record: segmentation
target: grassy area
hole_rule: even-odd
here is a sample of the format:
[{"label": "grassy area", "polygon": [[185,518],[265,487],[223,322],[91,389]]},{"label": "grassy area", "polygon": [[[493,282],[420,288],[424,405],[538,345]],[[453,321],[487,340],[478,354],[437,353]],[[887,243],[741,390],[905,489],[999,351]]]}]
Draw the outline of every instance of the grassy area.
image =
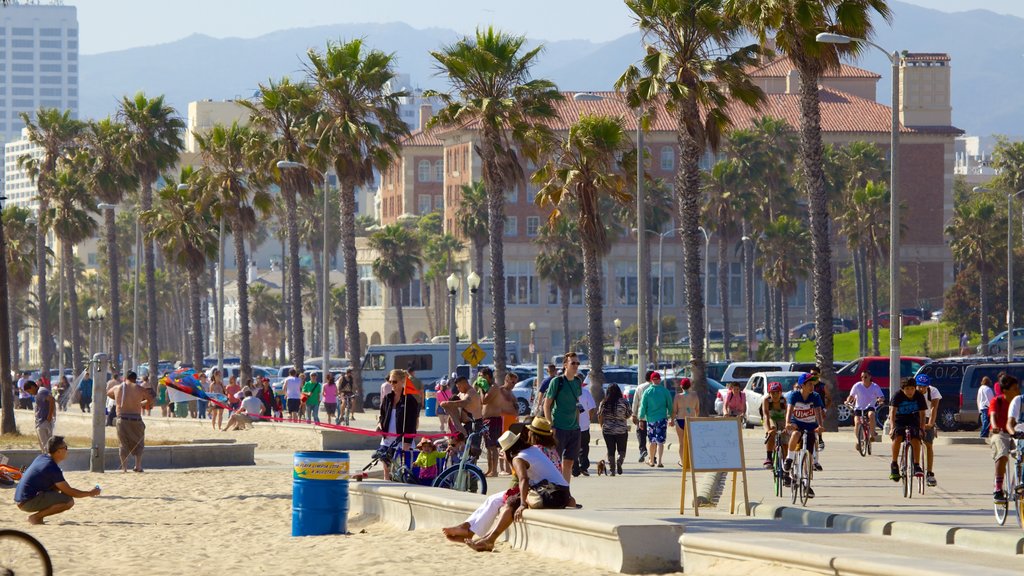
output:
[{"label": "grassy area", "polygon": [[[34,434],[5,434],[0,436],[0,450],[7,449],[17,449],[38,448],[38,437]],[[81,436],[66,436],[65,440],[70,448],[91,448],[91,437]],[[161,440],[146,440],[146,446],[191,444],[191,441]],[[110,447],[118,447],[119,443],[114,430],[110,428],[105,436],[105,446]]]},{"label": "grassy area", "polygon": [[[950,324],[929,322],[918,326],[908,326],[904,328],[901,349],[902,355],[909,356],[941,357],[957,353],[957,339]],[[859,357],[858,333],[855,331],[834,335],[834,359],[839,360],[852,360]],[[814,361],[814,341],[802,341],[795,357],[795,361]],[[880,329],[879,334],[879,349],[882,356],[889,355],[889,329]],[[869,346],[870,348],[872,335],[869,330]]]}]

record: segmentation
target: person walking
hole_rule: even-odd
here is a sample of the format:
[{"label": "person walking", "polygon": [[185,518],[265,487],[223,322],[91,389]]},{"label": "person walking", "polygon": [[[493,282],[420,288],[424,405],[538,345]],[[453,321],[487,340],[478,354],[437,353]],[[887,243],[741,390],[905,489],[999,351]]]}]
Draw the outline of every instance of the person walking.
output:
[{"label": "person walking", "polygon": [[584,385],[581,389],[581,393],[578,404],[580,436],[580,451],[578,459],[574,463],[573,472],[573,476],[589,476],[589,467],[590,463],[589,456],[590,442],[591,438],[590,431],[591,418],[596,417],[596,403],[590,391],[588,386]]},{"label": "person walking", "polygon": [[307,422],[311,422],[320,423],[319,416],[319,407],[322,389],[320,381],[320,374],[317,372],[310,372],[310,380],[306,381],[302,389],[302,395],[305,396],[305,403],[307,411],[306,416]]},{"label": "person walking", "polygon": [[991,380],[988,376],[984,376],[981,380],[976,400],[979,408],[981,423],[980,438],[989,438],[991,424],[988,409],[991,401],[995,396]]},{"label": "person walking", "polygon": [[582,392],[583,382],[578,373],[580,362],[576,352],[567,352],[564,357],[564,374],[552,379],[546,392],[544,403],[544,416],[553,425],[558,446],[562,459],[561,469],[566,482],[570,482],[574,463],[580,454],[581,439],[578,403]]},{"label": "person walking", "polygon": [[679,451],[680,457],[679,464],[681,468],[686,461],[686,457],[684,451],[684,437],[686,420],[692,417],[699,417],[700,413],[700,402],[698,397],[691,389],[692,384],[690,379],[685,377],[679,380],[679,391],[675,396],[673,402],[673,410],[672,419],[675,420],[677,437],[679,442]]},{"label": "person walking", "polygon": [[338,406],[338,390],[333,373],[328,372],[323,388],[323,401],[327,414],[327,423],[335,423],[335,416]]},{"label": "person walking", "polygon": [[669,419],[673,412],[674,395],[665,388],[660,377],[652,378],[651,385],[644,392],[640,402],[640,408],[639,419],[646,422],[647,438],[649,445],[649,458],[647,462],[649,466],[663,468],[663,453],[666,440],[667,428],[675,424]]},{"label": "person walking", "polygon": [[283,381],[283,386],[287,412],[289,421],[294,422],[298,421],[301,402],[301,394],[303,383],[298,377],[298,372],[294,367],[289,370],[289,377]]},{"label": "person walking", "polygon": [[77,387],[81,412],[90,414],[93,397],[93,384],[91,379],[83,375]]},{"label": "person walking", "polygon": [[652,382],[656,377],[659,381],[661,377],[658,372],[652,370],[647,372],[645,376],[645,380],[634,392],[631,409],[633,414],[632,419],[633,423],[637,426],[636,434],[639,447],[639,456],[638,463],[644,463],[647,459],[648,455],[646,423],[638,417],[640,405],[640,401],[644,392],[652,385]]},{"label": "person walking", "polygon": [[39,386],[34,380],[28,380],[23,384],[23,389],[34,397],[35,415],[35,427],[41,452],[45,454],[47,450],[48,441],[53,434],[53,430],[56,413],[56,404],[50,390],[43,386]]},{"label": "person walking", "polygon": [[377,431],[384,433],[381,444],[386,446],[391,444],[397,437],[401,439],[401,445],[404,450],[411,450],[411,444],[418,428],[418,421],[420,410],[419,404],[415,396],[408,393],[405,384],[407,380],[407,373],[400,369],[394,369],[389,373],[388,380],[392,385],[392,390],[382,400],[378,418]]},{"label": "person walking", "polygon": [[[208,407],[213,430],[219,430],[223,424],[224,407],[215,403]],[[209,392],[212,394],[218,394],[226,397],[226,389],[220,376],[220,372],[214,368],[209,385]]]},{"label": "person walking", "polygon": [[622,475],[622,465],[624,461],[629,428],[629,420],[632,413],[628,402],[624,399],[620,387],[616,384],[610,384],[605,397],[596,411],[598,420],[607,449],[607,458],[609,476]]}]

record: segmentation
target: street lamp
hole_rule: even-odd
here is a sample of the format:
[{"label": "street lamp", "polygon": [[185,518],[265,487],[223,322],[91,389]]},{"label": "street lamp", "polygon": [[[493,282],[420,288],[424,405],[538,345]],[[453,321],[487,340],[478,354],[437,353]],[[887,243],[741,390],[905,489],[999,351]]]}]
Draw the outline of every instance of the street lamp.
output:
[{"label": "street lamp", "polygon": [[478,339],[478,329],[477,314],[476,310],[477,306],[478,290],[481,282],[481,278],[475,271],[471,271],[467,277],[467,282],[470,292],[471,327],[471,342],[476,343]]},{"label": "street lamp", "polygon": [[[118,274],[114,273],[117,269],[117,259],[115,255],[116,249],[116,241],[108,243],[108,261],[107,265],[110,287],[109,300],[112,318],[120,319],[120,298],[118,282]],[[111,329],[111,341],[110,360],[112,366],[116,366],[122,361],[120,345],[120,327],[118,322],[112,322]],[[98,203],[97,208],[104,212],[105,223],[108,233],[108,239],[116,234],[115,204],[109,203]]]},{"label": "street lamp", "polygon": [[303,169],[312,170],[323,178],[323,220],[322,224],[323,232],[322,268],[324,275],[322,289],[321,332],[322,374],[322,381],[326,383],[326,377],[329,372],[329,332],[327,328],[328,324],[329,272],[328,249],[329,243],[328,239],[329,221],[329,199],[327,177],[327,173],[298,162],[282,160],[276,163],[277,169]]},{"label": "street lamp", "polygon": [[[1012,227],[1012,200],[1016,197],[1024,192],[1024,189],[1019,191],[1007,194],[1007,240],[1008,244],[1007,251],[1007,312],[1006,316],[1007,320],[1007,361],[1012,363],[1014,350],[1013,340],[1014,320],[1014,290],[1013,286],[1014,274],[1013,242]],[[981,186],[972,188],[974,192],[987,192],[992,190]]]},{"label": "street lamp", "polygon": [[456,365],[456,342],[457,344],[455,311],[456,301],[456,295],[461,282],[459,278],[454,272],[447,277],[446,283],[449,293],[449,354],[448,371],[449,375],[455,372]]},{"label": "street lamp", "polygon": [[[705,242],[704,275],[704,294],[703,303],[706,315],[708,316],[707,321],[707,329],[704,340],[705,352],[705,362],[709,361],[710,351],[710,333],[711,329],[710,316],[708,309],[709,277],[709,249],[710,239],[712,235],[705,227],[699,225],[698,229],[702,234]],[[727,330],[728,326],[723,328]]]},{"label": "street lamp", "polygon": [[[613,320],[614,329],[615,327],[614,352],[614,359],[613,364],[618,365],[619,363],[620,335],[621,321],[618,317]],[[638,336],[639,339],[639,333]]]},{"label": "street lamp", "polygon": [[890,366],[889,371],[890,385],[889,394],[892,399],[899,388],[900,372],[902,317],[900,302],[900,242],[898,172],[900,55],[898,51],[889,52],[880,46],[866,39],[831,33],[820,33],[815,37],[818,43],[835,44],[864,43],[877,49],[890,57],[892,69],[892,84],[890,142],[890,266],[889,274],[890,292],[890,316],[896,318],[896,326],[890,324]]},{"label": "street lamp", "polygon": [[749,267],[750,273],[746,274],[747,282],[744,287],[744,292],[746,303],[747,360],[754,360],[756,348],[756,331],[752,324],[754,317],[753,308],[754,296],[753,292],[754,286],[754,269],[753,262],[757,247],[756,240],[749,236],[745,235],[741,237],[741,242],[751,244],[751,249]]},{"label": "street lamp", "polygon": [[531,321],[528,326],[530,330],[530,340],[529,349],[530,355],[534,357],[536,368],[536,373],[539,381],[541,372],[540,369],[540,357],[538,349],[536,345],[535,335],[537,326],[535,322]]},{"label": "street lamp", "polygon": [[101,305],[96,308],[96,316],[98,324],[97,338],[98,342],[97,346],[102,351],[105,347],[105,343],[103,333],[103,326],[106,316],[107,310]]},{"label": "street lamp", "polygon": [[[638,360],[638,385],[643,384],[647,365],[647,307],[649,292],[648,284],[649,270],[649,264],[644,245],[643,234],[637,234],[638,285],[638,342],[637,346]],[[632,112],[636,125],[636,143],[637,155],[636,178],[636,202],[637,222],[636,229],[641,231],[646,230],[644,191],[643,185],[644,177],[644,144],[642,120],[643,110],[639,108],[634,109],[623,99],[591,93],[575,93],[572,100],[584,102],[590,101],[613,100],[626,105]]]}]

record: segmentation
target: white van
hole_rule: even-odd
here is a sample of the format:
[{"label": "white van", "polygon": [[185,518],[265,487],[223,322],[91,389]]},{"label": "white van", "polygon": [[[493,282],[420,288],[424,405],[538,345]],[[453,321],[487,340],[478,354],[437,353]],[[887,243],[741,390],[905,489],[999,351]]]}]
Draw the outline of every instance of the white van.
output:
[{"label": "white van", "polygon": [[722,376],[719,380],[722,384],[727,386],[733,382],[737,382],[742,385],[746,384],[750,376],[758,372],[771,372],[790,371],[793,364],[792,362],[778,362],[763,361],[759,362],[733,362],[726,368]]},{"label": "white van", "polygon": [[[362,363],[362,376],[365,398],[365,405],[378,409],[380,405],[379,387],[384,381],[391,370],[397,368],[401,369],[414,368],[418,379],[427,385],[445,376],[448,370],[449,344],[422,343],[418,344],[370,345]],[[506,360],[508,365],[519,364],[517,342],[506,342]],[[493,365],[494,344],[490,342],[478,343],[486,355],[480,364]],[[456,344],[456,364],[464,364],[462,354],[471,343],[463,341]]]}]

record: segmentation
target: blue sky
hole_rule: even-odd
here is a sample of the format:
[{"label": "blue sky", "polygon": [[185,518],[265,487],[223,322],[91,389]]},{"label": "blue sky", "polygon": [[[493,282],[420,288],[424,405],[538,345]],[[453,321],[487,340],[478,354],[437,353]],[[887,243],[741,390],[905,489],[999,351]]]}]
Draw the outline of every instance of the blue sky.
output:
[{"label": "blue sky", "polygon": [[[357,0],[175,0],[171,2],[155,2],[151,0],[66,0],[66,4],[77,6],[81,32],[80,53],[89,54],[169,42],[197,33],[218,37],[253,37],[277,30],[347,22],[405,22],[417,28],[441,27],[467,33],[480,24],[494,23],[510,31],[548,40],[582,39],[604,41],[629,33],[633,27],[628,12],[621,0],[482,0],[379,0],[372,2]],[[1024,3],[1020,0],[909,0],[914,4],[947,11],[982,8],[1024,17]]]}]

